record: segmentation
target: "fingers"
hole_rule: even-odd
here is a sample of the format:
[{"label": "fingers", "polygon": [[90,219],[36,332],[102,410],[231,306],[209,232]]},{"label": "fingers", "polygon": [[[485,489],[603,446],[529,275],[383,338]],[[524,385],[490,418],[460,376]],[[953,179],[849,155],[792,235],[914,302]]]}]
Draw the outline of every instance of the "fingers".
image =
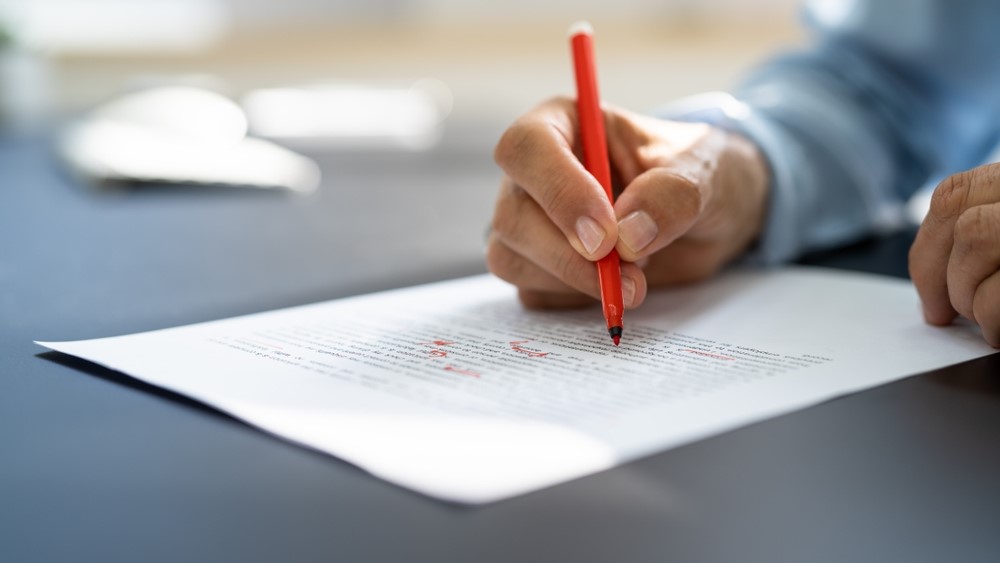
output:
[{"label": "fingers", "polygon": [[[980,319],[976,312],[975,299],[980,298],[980,313],[987,317],[998,315],[987,306],[989,292],[980,295],[979,287],[990,277],[1000,271],[1000,203],[993,203],[970,208],[962,213],[956,221],[954,231],[954,241],[948,261],[946,272],[947,288],[950,304],[959,314],[984,326],[984,319]],[[993,301],[993,310],[1000,309],[1000,301]]]},{"label": "fingers", "polygon": [[570,100],[562,98],[547,102],[517,120],[502,136],[494,152],[494,158],[503,171],[534,200],[567,241],[581,255],[593,261],[604,256],[614,247],[617,235],[614,211],[602,187],[586,170],[572,150],[576,140],[576,121],[574,103]]},{"label": "fingers", "polygon": [[[487,260],[491,272],[518,287],[520,299],[524,305],[530,308],[571,308],[583,306],[600,300],[600,288],[594,263],[584,261],[587,270],[581,273],[581,280],[588,290],[582,291],[562,281],[514,251],[497,239],[492,239],[488,247]],[[630,309],[639,306],[645,298],[647,293],[646,279],[639,267],[634,264],[622,263],[622,277],[623,299],[625,306]]]},{"label": "fingers", "polygon": [[[494,217],[494,222],[487,248],[487,263],[490,270],[499,277],[527,291],[558,294],[584,294],[592,300],[601,298],[595,264],[582,256],[573,249],[559,230],[547,217],[537,202],[508,179],[502,183]],[[622,264],[625,303],[627,307],[635,306],[644,299],[646,290],[645,278],[639,268],[632,264]],[[539,307],[548,302],[543,299],[524,299],[526,305]],[[555,300],[550,300],[553,306],[558,306]]]},{"label": "fingers", "polygon": [[618,225],[618,251],[623,260],[634,261],[657,252],[687,232],[700,216],[704,203],[703,186],[678,174],[670,168],[653,168],[641,174],[629,185],[616,202],[616,211],[622,215]]},{"label": "fingers", "polygon": [[953,224],[957,218],[959,203],[950,203],[958,197],[953,195],[955,182],[954,176],[938,186],[932,199],[932,205],[919,230],[909,253],[909,272],[922,303],[925,320],[933,325],[945,325],[951,322],[957,315],[948,296],[947,285],[947,267],[950,252],[954,242]]},{"label": "fingers", "polygon": [[599,290],[594,264],[575,251],[555,224],[551,222],[539,204],[527,193],[508,179],[503,180],[495,209],[491,237],[487,252],[487,263],[490,269],[501,278],[518,286],[538,290],[564,292],[576,291],[599,298]]},{"label": "fingers", "polygon": [[977,286],[973,300],[973,310],[976,321],[981,328],[986,341],[995,348],[1000,348],[1000,272],[995,272]]},{"label": "fingers", "polygon": [[[538,309],[578,308],[596,303],[594,298],[577,292],[569,293],[532,289],[519,287],[519,298],[526,307]],[[640,306],[647,294],[647,286],[641,270],[634,264],[622,263],[622,274],[623,300],[626,308],[630,309]]]},{"label": "fingers", "polygon": [[669,140],[641,151],[644,166],[652,166],[631,181],[616,202],[619,238],[617,248],[623,259],[635,261],[658,252],[680,238],[717,242],[722,248],[716,268],[745,250],[755,240],[763,226],[765,205],[769,181],[767,166],[755,144],[745,138],[704,125],[672,124],[662,121],[670,126]]},{"label": "fingers", "polygon": [[[635,261],[655,253],[686,233],[699,221],[711,194],[711,178],[723,150],[723,134],[708,126],[663,122],[642,122],[643,126],[632,124],[639,118],[626,115],[622,118],[612,120],[611,129],[615,137],[626,139],[638,135],[629,131],[658,133],[655,141],[648,137],[636,139],[623,145],[634,144],[642,148],[637,151],[638,169],[645,170],[632,179],[615,203],[615,211],[618,218],[618,251],[624,260]],[[623,155],[616,157],[615,162],[628,162],[627,158]]]},{"label": "fingers", "polygon": [[[598,299],[600,295],[593,263],[616,247],[622,259],[623,287],[627,307],[637,306],[645,297],[647,278],[660,285],[708,278],[751,243],[761,228],[768,181],[765,161],[751,142],[708,125],[676,123],[641,116],[613,108],[605,108],[610,154],[616,179],[626,186],[612,207],[604,191],[574,155],[577,123],[573,101],[555,98],[525,115],[506,131],[495,150],[495,159],[506,175],[497,204],[488,256],[489,268],[500,277],[518,286],[525,305],[543,307],[580,303],[574,292]],[[648,278],[635,263],[649,264],[652,277]]]},{"label": "fingers", "polygon": [[[1000,166],[988,165],[957,174],[946,179],[936,188],[928,214],[920,228],[909,255],[910,274],[922,302],[925,319],[931,324],[942,325],[950,323],[960,311],[955,307],[960,307],[967,313],[973,308],[969,306],[969,286],[974,278],[982,276],[981,267],[970,265],[985,252],[988,261],[989,252],[980,250],[988,241],[978,240],[977,230],[990,223],[975,215],[971,215],[962,220],[962,239],[956,264],[961,270],[951,275],[957,285],[954,303],[949,282],[949,268],[952,252],[956,242],[956,227],[961,217],[973,208],[1000,200]],[[994,232],[991,245],[996,246],[999,240]]]}]

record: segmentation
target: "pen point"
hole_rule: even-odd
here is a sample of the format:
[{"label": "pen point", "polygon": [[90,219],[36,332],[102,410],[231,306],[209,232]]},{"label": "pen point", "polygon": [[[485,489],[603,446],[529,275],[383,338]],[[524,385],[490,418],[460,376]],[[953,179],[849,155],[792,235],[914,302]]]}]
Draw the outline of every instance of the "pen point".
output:
[{"label": "pen point", "polygon": [[618,346],[620,342],[621,337],[623,333],[623,330],[621,326],[615,326],[609,328],[609,333],[615,345]]}]

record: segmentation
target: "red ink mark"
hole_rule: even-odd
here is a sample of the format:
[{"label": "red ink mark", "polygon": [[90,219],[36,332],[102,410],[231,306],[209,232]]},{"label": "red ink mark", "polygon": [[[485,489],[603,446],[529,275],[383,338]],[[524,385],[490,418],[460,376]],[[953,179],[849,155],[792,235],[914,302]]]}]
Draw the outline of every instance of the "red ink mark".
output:
[{"label": "red ink mark", "polygon": [[454,372],[459,374],[473,377],[480,378],[481,374],[472,370],[457,368],[449,364],[443,368],[446,371]]},{"label": "red ink mark", "polygon": [[[420,344],[426,346],[447,346],[455,344],[453,342],[441,339],[436,339],[430,342],[424,342]],[[436,348],[429,352],[430,357],[437,358],[441,358],[449,356],[446,351]]]},{"label": "red ink mark", "polygon": [[684,349],[683,351],[695,354],[716,359],[723,360],[731,361],[737,358],[715,354],[710,353],[698,350],[690,349]]},{"label": "red ink mark", "polygon": [[519,340],[517,341],[510,341],[510,345],[512,350],[526,355],[533,358],[540,357],[546,357],[549,353],[545,353],[530,349],[522,347],[521,344],[525,344],[530,342],[530,340]]}]

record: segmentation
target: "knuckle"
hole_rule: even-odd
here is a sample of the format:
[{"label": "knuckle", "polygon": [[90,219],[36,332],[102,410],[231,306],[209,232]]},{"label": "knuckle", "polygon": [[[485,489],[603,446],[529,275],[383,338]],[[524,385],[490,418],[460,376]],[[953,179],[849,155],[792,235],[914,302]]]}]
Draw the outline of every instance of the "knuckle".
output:
[{"label": "knuckle", "polygon": [[575,110],[575,100],[565,95],[558,95],[549,98],[542,103],[542,106],[553,106],[562,110]]},{"label": "knuckle", "polygon": [[975,171],[971,170],[954,174],[944,179],[935,189],[932,196],[930,206],[930,216],[940,220],[947,220],[952,219],[959,215],[964,207],[972,188]]},{"label": "knuckle", "polygon": [[[669,206],[682,217],[693,218],[700,214],[705,204],[704,195],[700,186],[697,181],[685,175],[672,172],[668,172],[664,182],[669,188]],[[657,202],[648,202],[654,204]]]},{"label": "knuckle", "polygon": [[1000,219],[992,208],[985,206],[976,206],[965,210],[958,217],[955,224],[955,244],[967,250],[987,249],[995,246],[1000,239]]},{"label": "knuckle", "polygon": [[494,161],[502,168],[506,170],[516,168],[525,155],[532,153],[537,142],[538,126],[523,118],[518,120],[503,133],[494,150]]},{"label": "knuckle", "polygon": [[517,118],[502,134],[494,150],[493,156],[496,163],[502,167],[515,166],[525,157],[545,147],[555,133],[571,140],[575,127],[576,103],[574,99],[563,96],[556,96],[546,100],[533,109]]},{"label": "knuckle", "polygon": [[629,208],[646,210],[660,224],[668,218],[673,222],[679,221],[686,222],[696,218],[701,212],[705,203],[705,197],[697,181],[673,170],[659,169],[645,173],[645,178],[633,182],[637,189],[631,190],[627,189],[626,193],[630,199]]},{"label": "knuckle", "polygon": [[697,182],[690,178],[683,176],[679,176],[676,181],[679,199],[685,205],[694,213],[700,212],[703,208],[705,203],[702,190]]}]

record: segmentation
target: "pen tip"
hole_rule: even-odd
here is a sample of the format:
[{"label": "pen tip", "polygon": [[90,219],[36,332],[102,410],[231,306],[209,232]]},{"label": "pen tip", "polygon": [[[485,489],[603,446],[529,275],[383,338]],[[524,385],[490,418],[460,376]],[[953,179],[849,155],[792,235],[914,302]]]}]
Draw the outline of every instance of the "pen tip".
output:
[{"label": "pen tip", "polygon": [[609,333],[615,345],[618,346],[620,342],[620,339],[623,333],[623,330],[621,326],[615,326],[609,328]]}]

